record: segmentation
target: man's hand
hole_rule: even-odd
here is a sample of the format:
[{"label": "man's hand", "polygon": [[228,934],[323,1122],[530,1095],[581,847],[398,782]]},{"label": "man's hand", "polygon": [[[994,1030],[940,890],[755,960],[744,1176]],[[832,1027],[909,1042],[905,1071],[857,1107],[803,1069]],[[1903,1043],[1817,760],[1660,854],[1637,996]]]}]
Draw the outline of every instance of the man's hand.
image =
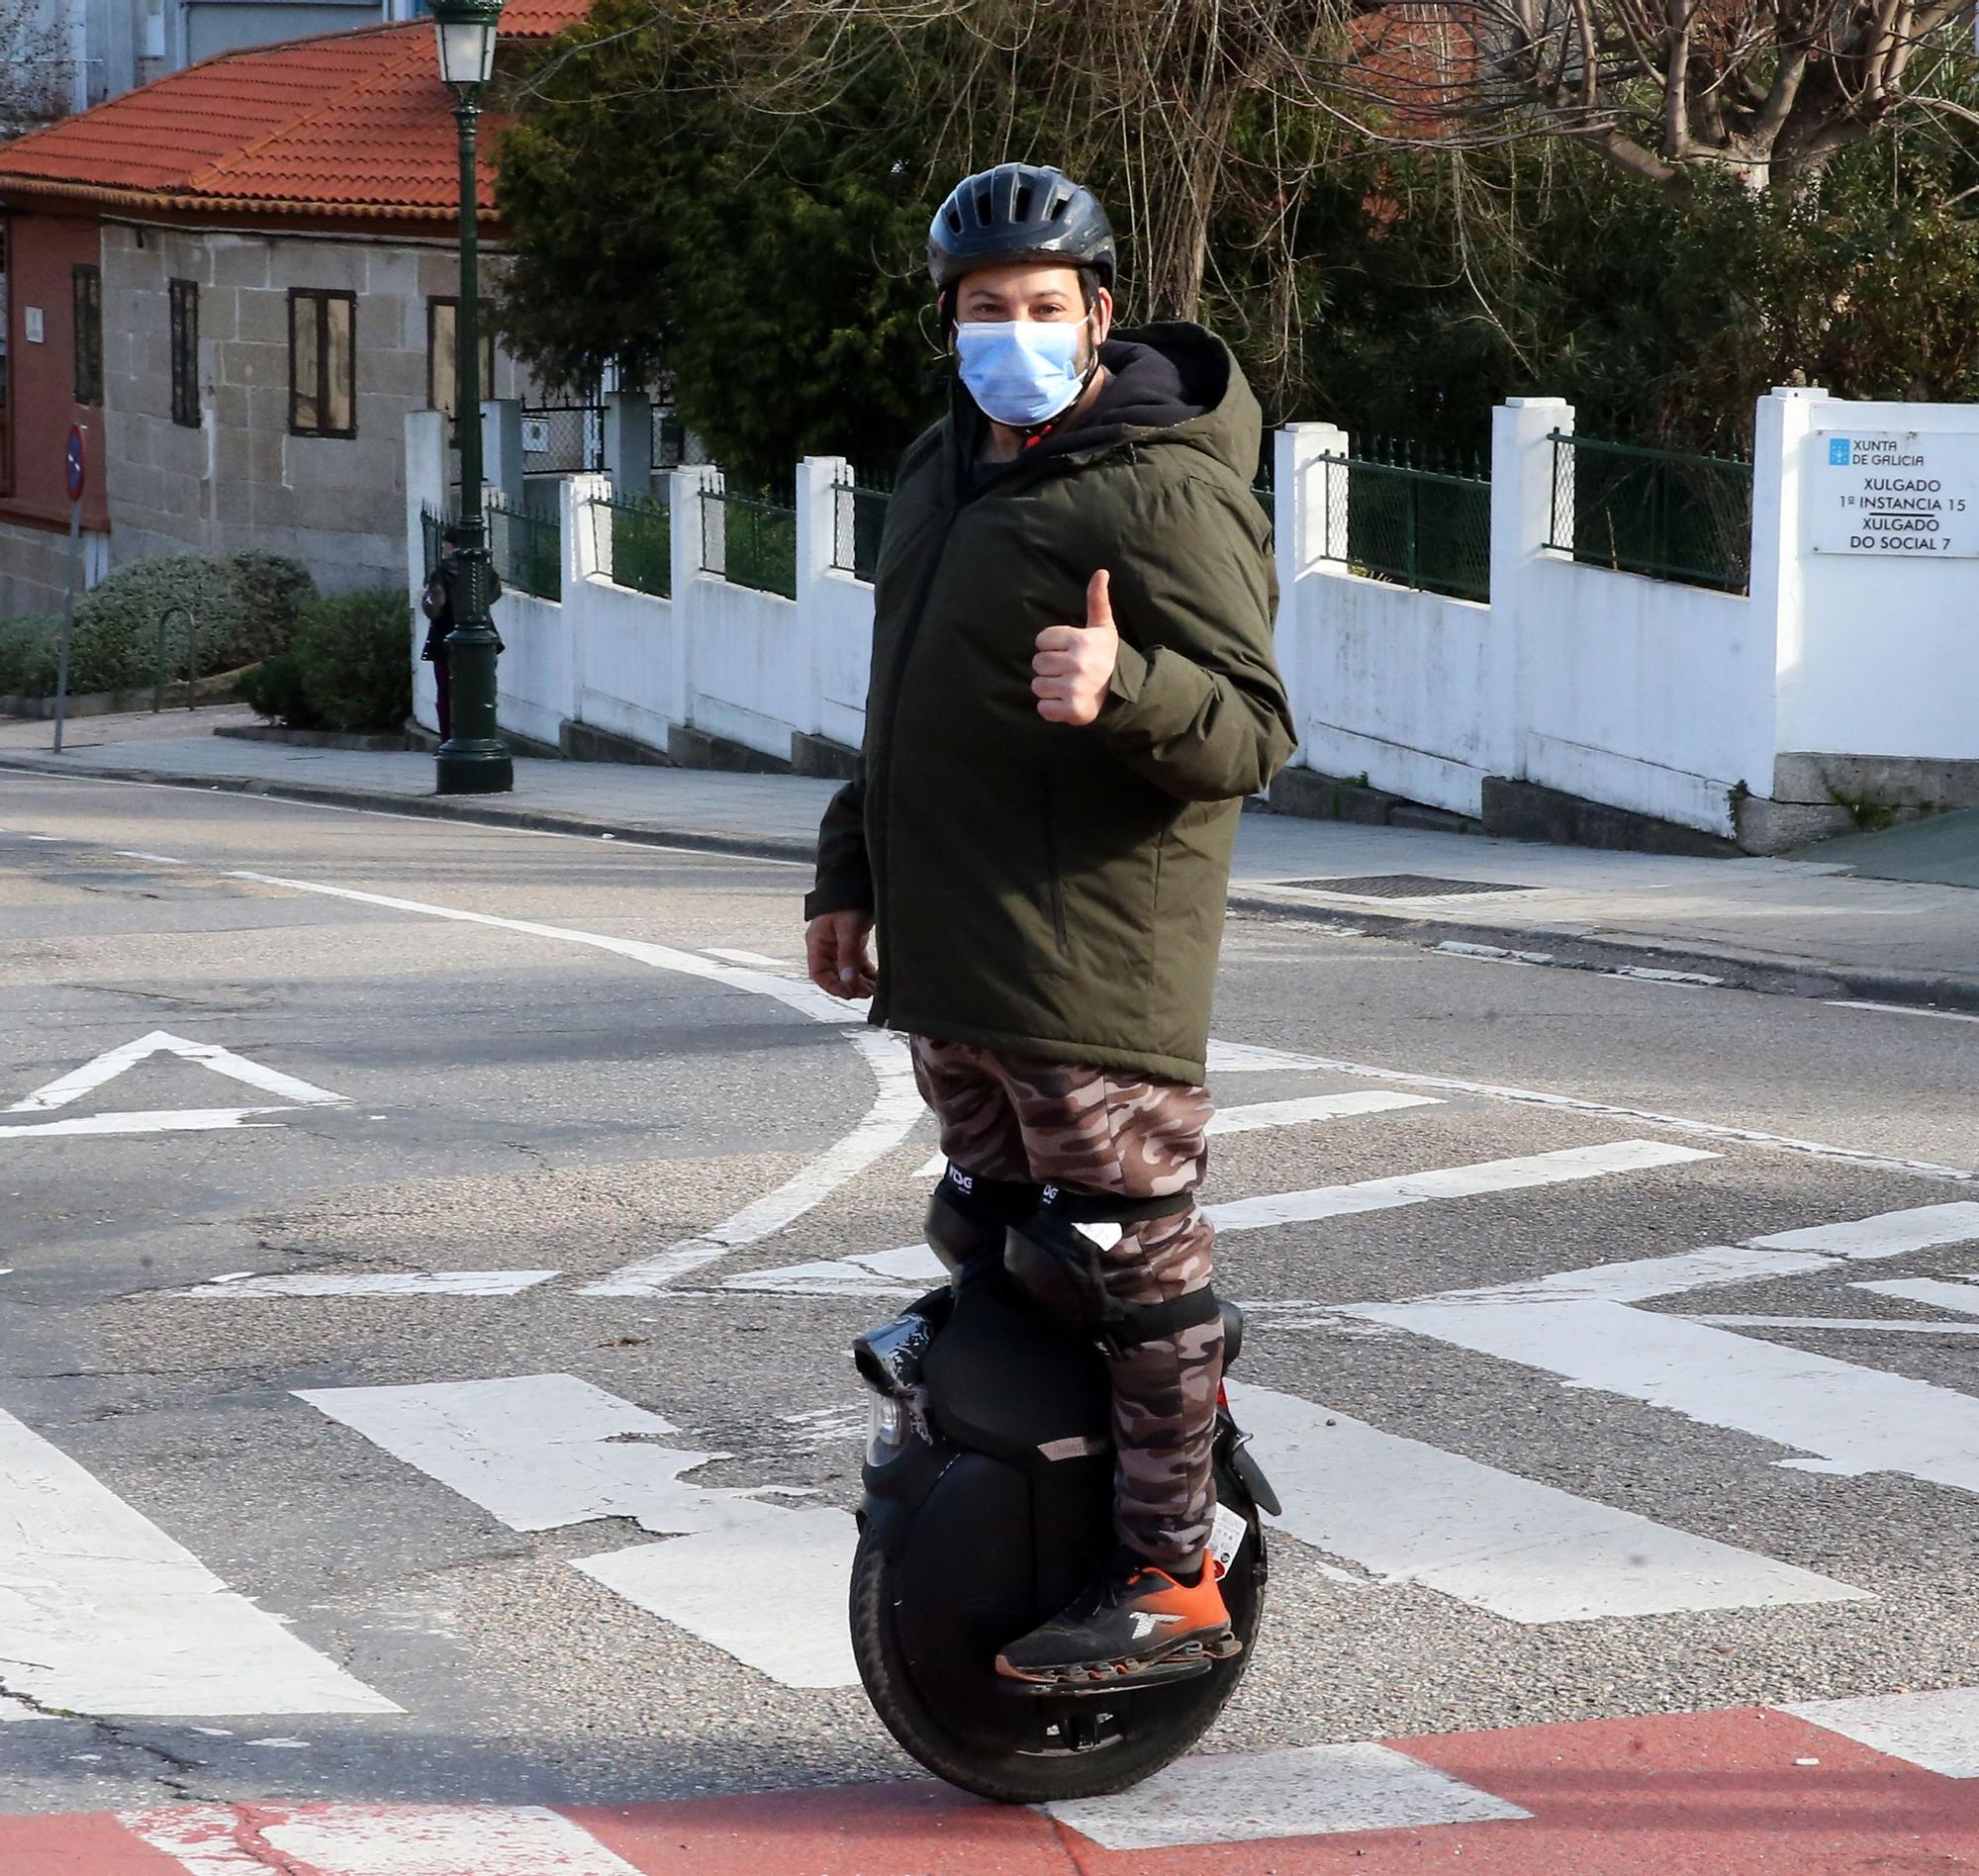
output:
[{"label": "man's hand", "polygon": [[1076,725],[1089,724],[1096,718],[1116,667],[1119,641],[1110,608],[1108,572],[1103,568],[1092,576],[1086,591],[1086,618],[1084,626],[1049,626],[1037,636],[1032,689],[1038,700],[1037,710],[1046,720]]},{"label": "man's hand", "polygon": [[849,999],[871,997],[875,988],[876,969],[868,942],[875,923],[870,912],[857,909],[823,913],[809,922],[806,932],[807,973],[812,983],[831,995]]}]

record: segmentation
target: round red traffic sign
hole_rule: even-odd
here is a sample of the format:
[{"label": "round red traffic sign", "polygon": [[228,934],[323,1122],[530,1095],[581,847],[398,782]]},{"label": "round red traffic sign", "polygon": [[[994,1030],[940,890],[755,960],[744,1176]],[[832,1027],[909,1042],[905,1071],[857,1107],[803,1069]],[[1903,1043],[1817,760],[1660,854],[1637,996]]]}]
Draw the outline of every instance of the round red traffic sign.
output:
[{"label": "round red traffic sign", "polygon": [[73,502],[82,499],[86,473],[86,446],[84,430],[80,425],[72,425],[68,433],[65,460],[65,482],[68,499]]}]

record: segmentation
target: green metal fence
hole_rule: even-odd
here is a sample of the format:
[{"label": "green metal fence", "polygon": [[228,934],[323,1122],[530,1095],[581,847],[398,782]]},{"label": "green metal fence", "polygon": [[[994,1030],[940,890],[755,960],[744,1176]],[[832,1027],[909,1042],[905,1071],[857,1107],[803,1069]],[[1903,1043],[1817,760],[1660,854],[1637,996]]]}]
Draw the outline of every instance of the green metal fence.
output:
[{"label": "green metal fence", "polygon": [[722,575],[729,583],[796,599],[797,587],[796,508],[710,489],[701,491],[703,527],[702,570]]},{"label": "green metal fence", "polygon": [[1753,469],[1750,461],[1619,443],[1555,431],[1552,520],[1548,544],[1582,563],[1734,593],[1745,593],[1749,580]]},{"label": "green metal fence", "polygon": [[834,543],[832,565],[870,583],[875,577],[887,512],[891,500],[892,488],[875,480],[854,480],[834,482]]},{"label": "green metal fence", "polygon": [[667,501],[653,498],[595,498],[590,505],[597,557],[615,584],[661,598],[671,598],[671,516]]},{"label": "green metal fence", "polygon": [[451,514],[439,512],[428,505],[422,508],[424,579],[429,581],[438,565],[443,549],[443,532],[455,519]]},{"label": "green metal fence", "polygon": [[1352,455],[1323,454],[1317,461],[1325,486],[1324,557],[1340,561],[1358,573],[1456,598],[1477,601],[1489,600],[1490,482],[1477,463],[1465,469],[1459,460],[1435,455],[1424,445],[1369,440]]},{"label": "green metal fence", "polygon": [[487,499],[488,545],[492,564],[506,587],[554,602],[561,602],[561,524],[557,516],[510,506],[502,497],[492,494]]}]

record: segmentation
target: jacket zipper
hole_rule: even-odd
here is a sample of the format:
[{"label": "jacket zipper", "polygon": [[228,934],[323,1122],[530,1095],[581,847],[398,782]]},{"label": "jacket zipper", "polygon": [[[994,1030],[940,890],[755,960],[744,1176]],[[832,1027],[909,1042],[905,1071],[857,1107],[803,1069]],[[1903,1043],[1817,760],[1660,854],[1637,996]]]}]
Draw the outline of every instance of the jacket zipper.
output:
[{"label": "jacket zipper", "polygon": [[[950,508],[938,542],[914,600],[914,605],[895,654],[884,735],[876,746],[890,751],[900,705],[905,668],[922,623],[926,608],[960,511],[959,505]],[[888,926],[887,905],[892,893],[892,876],[889,855],[883,851],[875,871],[877,889],[875,910],[876,931],[884,933]],[[885,845],[890,847],[892,816],[890,798],[892,762],[890,758],[883,769],[877,767],[871,780],[880,800]]]}]

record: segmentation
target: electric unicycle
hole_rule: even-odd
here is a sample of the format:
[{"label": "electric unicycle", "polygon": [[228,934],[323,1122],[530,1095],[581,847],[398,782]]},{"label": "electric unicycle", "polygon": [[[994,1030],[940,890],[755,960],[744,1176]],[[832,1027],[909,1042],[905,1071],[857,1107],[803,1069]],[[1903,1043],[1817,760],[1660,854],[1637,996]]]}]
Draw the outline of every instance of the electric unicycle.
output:
[{"label": "electric unicycle", "polygon": [[[1140,1781],[1188,1749],[1211,1723],[1244,1674],[1260,1625],[1268,1567],[1258,1511],[1279,1507],[1220,1395],[1213,1452],[1218,1513],[1210,1548],[1223,1566],[1222,1591],[1241,1650],[1230,1658],[1172,1663],[1149,1677],[1076,1688],[1031,1686],[996,1675],[998,1649],[1058,1612],[1095,1576],[1113,1550],[1111,1390],[1105,1361],[1090,1332],[1042,1315],[997,1261],[979,1255],[955,1265],[955,1280],[854,1345],[859,1371],[876,1392],[850,1602],[853,1650],[868,1697],[894,1737],[919,1764],[951,1783],[994,1801],[1037,1802],[1114,1792]],[[1226,1368],[1241,1347],[1242,1317],[1223,1303]]]}]

